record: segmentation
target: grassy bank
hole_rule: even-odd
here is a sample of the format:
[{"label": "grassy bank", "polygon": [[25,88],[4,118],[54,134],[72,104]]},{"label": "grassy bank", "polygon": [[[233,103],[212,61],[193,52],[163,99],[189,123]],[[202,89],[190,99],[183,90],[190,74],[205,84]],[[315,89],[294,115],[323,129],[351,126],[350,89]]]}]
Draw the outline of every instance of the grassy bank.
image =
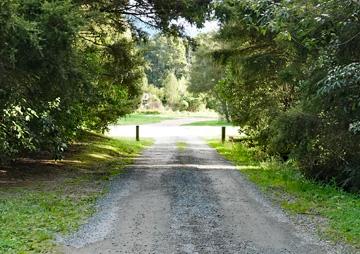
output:
[{"label": "grassy bank", "polygon": [[1,168],[0,183],[0,253],[51,253],[54,246],[53,240],[57,234],[65,234],[75,230],[94,212],[94,206],[96,199],[106,191],[107,181],[111,176],[122,173],[124,166],[130,163],[150,141],[136,142],[125,140],[116,140],[94,135],[86,135],[81,141],[71,146],[64,160],[56,163],[45,158],[29,159],[23,159],[10,168]]},{"label": "grassy bank", "polygon": [[347,193],[335,187],[321,184],[305,179],[296,167],[295,163],[290,162],[286,163],[282,163],[274,161],[264,162],[261,163],[255,160],[253,151],[239,144],[226,143],[224,145],[216,141],[211,141],[210,145],[215,148],[222,155],[239,166],[239,170],[255,183],[287,211],[294,214],[305,214],[315,219],[319,217],[325,218],[326,222],[319,224],[318,230],[320,235],[336,242],[346,242],[360,249],[360,195]]}]

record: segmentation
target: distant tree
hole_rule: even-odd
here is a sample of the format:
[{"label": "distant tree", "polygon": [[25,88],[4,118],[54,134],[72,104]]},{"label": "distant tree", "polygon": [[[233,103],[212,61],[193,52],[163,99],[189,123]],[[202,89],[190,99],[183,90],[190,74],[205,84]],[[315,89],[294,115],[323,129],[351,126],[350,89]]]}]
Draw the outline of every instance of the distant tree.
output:
[{"label": "distant tree", "polygon": [[212,91],[217,83],[224,77],[224,70],[221,64],[217,63],[214,58],[213,55],[214,50],[221,48],[214,38],[215,34],[201,34],[195,38],[195,40],[197,45],[194,49],[192,56],[190,74],[189,91],[197,93],[208,93]]},{"label": "distant tree", "polygon": [[179,83],[174,73],[168,73],[168,75],[166,77],[163,82],[164,92],[164,98],[167,105],[173,109],[176,109],[180,101],[179,84]]},{"label": "distant tree", "polygon": [[226,88],[222,89],[221,84],[225,83],[225,70],[221,64],[217,62],[213,55],[214,51],[220,48],[219,42],[215,40],[215,34],[201,34],[196,39],[197,46],[194,50],[191,63],[190,74],[189,91],[199,95],[200,94],[207,94],[204,97],[207,107],[218,111],[220,114],[224,115],[227,120],[230,121],[227,98],[224,95]]},{"label": "distant tree", "polygon": [[176,78],[180,79],[188,74],[188,63],[186,46],[184,40],[180,38],[176,38],[172,36],[157,35],[149,41],[141,45],[142,50],[144,54],[144,57],[148,64],[148,68],[145,70],[149,83],[154,85],[157,87],[162,87],[163,81],[170,72],[175,74]]}]

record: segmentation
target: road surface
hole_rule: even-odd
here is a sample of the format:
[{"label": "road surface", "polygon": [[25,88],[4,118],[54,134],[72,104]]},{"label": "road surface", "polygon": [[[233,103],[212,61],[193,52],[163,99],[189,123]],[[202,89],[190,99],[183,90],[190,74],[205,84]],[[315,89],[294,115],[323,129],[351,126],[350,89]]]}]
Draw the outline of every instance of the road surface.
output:
[{"label": "road surface", "polygon": [[[98,212],[79,231],[63,240],[62,252],[78,254],[133,253],[266,253],[272,254],[289,253],[309,254],[340,253],[317,239],[312,233],[295,226],[285,214],[260,194],[256,188],[243,177],[235,167],[220,156],[198,136],[205,136],[179,125],[186,120],[173,120],[164,125],[153,125],[153,130],[161,130],[153,134],[156,140],[154,145],[143,153],[136,163],[128,168],[127,173],[115,177],[111,183],[109,194],[98,202]],[[177,149],[176,142],[183,142],[187,144],[185,149]],[[121,133],[121,127],[116,127],[115,133]],[[211,134],[220,133],[218,128]]]}]

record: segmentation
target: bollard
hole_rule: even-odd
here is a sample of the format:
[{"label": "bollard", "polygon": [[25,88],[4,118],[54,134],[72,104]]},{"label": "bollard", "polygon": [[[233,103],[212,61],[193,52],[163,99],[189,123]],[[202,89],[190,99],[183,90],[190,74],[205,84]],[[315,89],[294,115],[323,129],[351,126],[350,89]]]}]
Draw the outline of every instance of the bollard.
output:
[{"label": "bollard", "polygon": [[139,126],[136,126],[136,141],[140,141],[140,135],[139,130]]},{"label": "bollard", "polygon": [[222,140],[223,145],[224,144],[226,139],[226,127],[222,127],[222,138],[221,136]]}]

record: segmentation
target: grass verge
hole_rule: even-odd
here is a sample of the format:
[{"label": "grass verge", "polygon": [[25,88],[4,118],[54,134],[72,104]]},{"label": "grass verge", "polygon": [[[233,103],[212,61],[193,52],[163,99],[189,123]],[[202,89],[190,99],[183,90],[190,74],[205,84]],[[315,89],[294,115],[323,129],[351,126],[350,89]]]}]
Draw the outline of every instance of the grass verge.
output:
[{"label": "grass verge", "polygon": [[225,157],[239,166],[239,170],[260,187],[262,191],[267,193],[279,204],[286,210],[294,214],[304,214],[313,218],[325,218],[327,222],[318,225],[318,229],[320,236],[333,240],[335,242],[344,242],[349,244],[360,250],[360,195],[347,193],[335,187],[327,185],[323,185],[304,178],[296,166],[294,162],[282,163],[275,161],[259,162],[254,159],[254,152],[240,144],[225,143],[224,145],[216,141],[210,141],[209,144]]},{"label": "grass verge", "polygon": [[182,125],[185,126],[232,126],[232,124],[226,121],[222,120],[211,120],[207,121],[201,121],[193,122],[188,124]]},{"label": "grass verge", "polygon": [[[152,111],[146,112],[139,112],[131,114],[125,117],[120,118],[117,123],[119,125],[136,125],[147,124],[158,123],[165,120],[170,120],[182,118],[191,118],[189,117],[198,118],[211,118],[218,117],[217,113],[211,112],[169,112],[171,111],[165,112],[150,112]],[[227,122],[219,121],[206,121],[209,123],[204,125],[218,126],[223,125]],[[202,124],[197,126],[203,126]],[[227,124],[228,126],[232,124]]]},{"label": "grass verge", "polygon": [[174,119],[175,118],[170,116],[164,115],[155,114],[135,113],[119,119],[117,123],[119,125],[139,125],[143,124],[160,123],[161,121]]},{"label": "grass verge", "polygon": [[73,145],[63,161],[56,162],[44,159],[23,159],[11,168],[1,169],[0,182],[0,223],[1,227],[0,234],[0,253],[54,253],[55,246],[53,241],[57,234],[65,234],[75,230],[94,212],[94,205],[98,197],[106,191],[107,181],[112,176],[123,172],[123,167],[131,162],[150,141],[134,142],[135,141],[110,139],[100,136],[87,134],[79,143]]}]

